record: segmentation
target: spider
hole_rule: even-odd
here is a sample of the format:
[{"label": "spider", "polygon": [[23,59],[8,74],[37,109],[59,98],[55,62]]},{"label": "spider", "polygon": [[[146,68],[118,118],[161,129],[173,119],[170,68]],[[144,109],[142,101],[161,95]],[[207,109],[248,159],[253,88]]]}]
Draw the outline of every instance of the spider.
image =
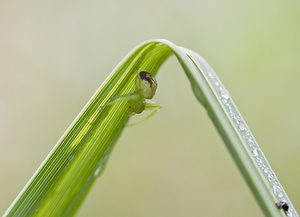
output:
[{"label": "spider", "polygon": [[278,207],[278,208],[283,210],[286,215],[287,215],[287,213],[289,209],[289,207],[286,201],[282,200],[283,201],[280,201],[274,204]]},{"label": "spider", "polygon": [[146,99],[151,99],[154,97],[157,87],[157,81],[151,73],[144,71],[137,72],[137,76],[135,80],[135,83],[136,91],[132,93],[119,96],[118,98],[112,101],[105,105],[105,106],[114,104],[115,103],[122,101],[128,101],[129,106],[129,110],[130,116],[141,113],[145,110],[153,110],[153,112],[143,120],[136,123],[130,124],[125,126],[133,126],[141,123],[147,120],[157,113],[161,110],[161,106],[156,104],[154,103],[156,102],[147,102]]}]

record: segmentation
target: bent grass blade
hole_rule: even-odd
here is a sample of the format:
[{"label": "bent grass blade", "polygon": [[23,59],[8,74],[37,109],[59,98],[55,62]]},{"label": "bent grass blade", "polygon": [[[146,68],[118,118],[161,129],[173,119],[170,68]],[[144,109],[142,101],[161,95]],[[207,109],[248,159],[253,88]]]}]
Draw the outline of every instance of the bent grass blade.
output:
[{"label": "bent grass blade", "polygon": [[[149,72],[155,76],[160,66],[174,53],[177,57],[191,83],[192,89],[196,97],[204,106],[233,157],[245,179],[266,216],[285,216],[275,205],[279,200],[285,200],[289,208],[285,215],[296,217],[298,215],[271,168],[249,129],[233,102],[228,92],[224,87],[215,73],[205,60],[195,52],[175,45],[167,40],[152,40],[143,43],[135,48],[121,62],[113,71],[92,97],[61,138],[45,160],[3,216],[73,216],[95,180],[102,172],[115,143],[124,129],[130,115],[128,100],[120,100],[115,103],[109,103],[118,97],[132,94],[136,90],[134,85],[136,74],[136,70]],[[151,109],[151,104],[144,108]]]},{"label": "bent grass blade", "polygon": [[123,101],[107,106],[103,106],[119,96],[129,94],[135,91],[134,83],[137,68],[151,73],[155,75],[158,69],[168,57],[172,54],[170,49],[167,46],[160,43],[148,43],[135,49],[118,65],[92,97],[61,138],[48,156],[3,216],[69,216],[73,215],[93,183],[96,178],[101,174],[106,163],[108,156],[129,118],[128,107],[128,102]]}]

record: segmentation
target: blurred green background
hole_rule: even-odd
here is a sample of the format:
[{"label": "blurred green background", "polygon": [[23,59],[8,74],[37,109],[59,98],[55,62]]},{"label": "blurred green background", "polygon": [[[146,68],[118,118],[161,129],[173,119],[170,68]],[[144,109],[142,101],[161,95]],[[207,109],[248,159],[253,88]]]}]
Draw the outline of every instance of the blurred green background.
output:
[{"label": "blurred green background", "polygon": [[[204,57],[215,70],[230,93],[296,208],[300,210],[299,132],[300,28],[300,2],[293,0],[239,1],[235,0],[137,1],[113,1],[77,0],[73,1],[19,0],[14,1],[2,0],[0,4],[0,152],[0,214],[5,211],[94,92],[124,56],[139,43],[152,38],[164,38],[195,51]],[[138,126],[125,129],[110,158],[106,170],[94,185],[76,216],[132,217],[139,216],[145,217],[164,216],[170,217],[223,216],[264,216],[261,211],[203,107],[195,100],[188,81],[176,58],[172,57],[160,70],[157,77],[159,85],[155,101],[163,106],[163,110],[148,121]]]}]

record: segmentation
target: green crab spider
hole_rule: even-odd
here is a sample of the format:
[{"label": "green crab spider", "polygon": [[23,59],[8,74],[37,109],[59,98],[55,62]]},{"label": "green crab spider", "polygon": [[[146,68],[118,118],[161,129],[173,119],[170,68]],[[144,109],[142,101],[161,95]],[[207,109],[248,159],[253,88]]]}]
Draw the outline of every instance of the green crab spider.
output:
[{"label": "green crab spider", "polygon": [[153,112],[143,120],[136,123],[130,124],[125,126],[133,126],[141,123],[147,120],[157,113],[161,110],[161,106],[156,104],[153,102],[147,102],[146,99],[151,99],[154,97],[157,87],[157,81],[153,75],[151,73],[143,71],[139,72],[137,70],[137,76],[135,80],[135,83],[136,91],[130,94],[120,95],[117,99],[112,101],[105,105],[105,106],[114,104],[118,102],[124,101],[128,101],[129,107],[129,115],[131,116],[142,113],[145,110],[153,110]]}]

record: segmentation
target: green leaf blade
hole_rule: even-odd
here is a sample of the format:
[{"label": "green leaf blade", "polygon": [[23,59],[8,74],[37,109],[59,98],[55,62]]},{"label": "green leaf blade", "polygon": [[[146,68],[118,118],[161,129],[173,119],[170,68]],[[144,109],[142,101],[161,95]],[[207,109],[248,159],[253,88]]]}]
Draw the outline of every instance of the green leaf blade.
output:
[{"label": "green leaf blade", "polygon": [[134,92],[134,81],[137,70],[151,72],[154,76],[161,65],[173,54],[177,57],[191,83],[192,89],[197,99],[204,106],[249,186],[266,216],[285,216],[284,212],[279,210],[274,203],[282,199],[286,200],[290,208],[286,215],[296,217],[298,215],[271,168],[249,129],[225,88],[209,64],[198,54],[190,50],[177,46],[165,39],[147,41],[138,46],[124,58],[104,82],[77,117],[60,140],[5,214],[5,216],[72,216],[77,209],[95,180],[102,172],[108,157],[129,118],[128,105],[126,101],[119,102],[105,107],[107,103],[113,101],[116,97]]},{"label": "green leaf blade", "polygon": [[147,43],[138,47],[121,62],[96,92],[65,133],[43,163],[5,214],[5,216],[58,216],[62,215],[66,216],[74,214],[93,182],[101,173],[113,146],[123,130],[125,125],[129,118],[127,102],[121,102],[108,106],[104,106],[118,96],[130,93],[135,90],[134,81],[137,69],[144,69],[155,74],[162,63],[172,54],[169,49],[165,45],[158,43]]}]

